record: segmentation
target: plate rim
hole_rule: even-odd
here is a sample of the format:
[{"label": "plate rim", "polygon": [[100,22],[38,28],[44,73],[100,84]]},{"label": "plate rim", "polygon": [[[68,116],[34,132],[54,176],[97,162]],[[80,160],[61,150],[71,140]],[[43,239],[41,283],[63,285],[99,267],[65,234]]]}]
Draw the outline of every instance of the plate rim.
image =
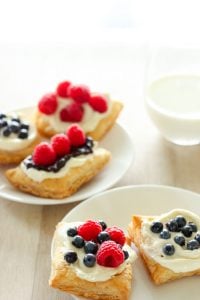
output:
[{"label": "plate rim", "polygon": [[[131,146],[130,157],[129,161],[126,167],[120,175],[110,184],[109,183],[104,186],[100,191],[95,192],[91,194],[89,194],[91,193],[86,191],[83,195],[84,196],[77,195],[76,197],[76,193],[69,197],[62,199],[54,199],[42,198],[32,195],[30,196],[37,198],[36,204],[34,201],[24,201],[23,198],[27,196],[24,193],[23,196],[19,198],[14,195],[10,197],[7,192],[2,191],[1,187],[0,190],[0,196],[2,200],[11,201],[18,203],[21,203],[31,205],[60,205],[73,203],[81,201],[84,201],[98,194],[110,189],[119,181],[120,181],[129,169],[135,158],[135,148],[133,140],[133,138],[129,132],[128,127],[127,127],[117,120],[114,125],[121,130],[128,141],[130,146]],[[29,110],[36,108],[33,106],[26,106],[24,107],[19,107],[12,111]],[[71,199],[68,198],[73,197],[74,199],[69,200]]]}]

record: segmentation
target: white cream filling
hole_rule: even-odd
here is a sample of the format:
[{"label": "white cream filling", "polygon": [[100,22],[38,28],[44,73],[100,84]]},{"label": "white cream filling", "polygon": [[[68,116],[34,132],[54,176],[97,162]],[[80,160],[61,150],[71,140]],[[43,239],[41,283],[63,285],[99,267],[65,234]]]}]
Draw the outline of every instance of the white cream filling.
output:
[{"label": "white cream filling", "polygon": [[[94,130],[97,126],[99,122],[109,114],[111,110],[112,104],[108,96],[106,96],[108,107],[107,111],[104,113],[100,113],[96,111],[94,111],[88,103],[83,103],[83,107],[84,111],[83,118],[80,122],[75,122],[78,124],[82,127],[85,132],[89,132]],[[43,114],[43,116],[48,122],[53,129],[58,132],[63,132],[73,123],[69,122],[63,122],[60,118],[60,111],[66,106],[71,104],[74,100],[70,98],[64,98],[58,97],[58,107],[56,111],[53,115],[47,115]]]},{"label": "white cream filling", "polygon": [[34,168],[28,168],[28,170],[23,162],[22,162],[20,166],[23,172],[30,178],[35,181],[40,182],[41,182],[46,179],[60,178],[65,176],[70,169],[73,168],[78,167],[82,165],[87,161],[91,160],[95,155],[100,155],[104,156],[106,151],[105,149],[101,148],[94,149],[93,147],[93,153],[85,155],[81,155],[76,157],[72,157],[68,160],[63,168],[62,168],[57,172],[49,172],[41,170],[38,170]]},{"label": "white cream filling", "polygon": [[[104,281],[108,280],[109,279],[113,276],[122,272],[125,268],[128,263],[132,263],[136,260],[137,256],[135,252],[127,245],[124,246],[123,249],[128,251],[129,255],[129,258],[122,263],[121,265],[116,268],[105,267],[101,266],[96,263],[94,266],[90,268],[84,265],[83,260],[85,253],[83,249],[79,249],[73,246],[71,242],[72,238],[68,237],[66,233],[68,228],[80,225],[83,222],[74,222],[72,223],[64,223],[63,226],[59,227],[58,230],[59,240],[63,242],[62,243],[60,251],[64,254],[69,250],[73,250],[77,253],[78,259],[75,263],[70,264],[70,266],[79,278],[81,278],[91,282]],[[53,249],[52,257],[53,256],[54,256],[55,249]]]},{"label": "white cream filling", "polygon": [[[188,272],[200,269],[200,249],[190,250],[186,250],[174,242],[174,237],[182,234],[178,232],[171,232],[171,239],[161,239],[158,234],[152,232],[150,228],[152,222],[146,219],[143,223],[141,231],[142,233],[142,247],[144,251],[148,256],[161,265],[171,270],[176,273],[183,272]],[[179,215],[185,216],[186,221],[193,222],[197,225],[200,234],[200,217],[189,211],[182,209],[176,209],[171,211],[156,218],[154,221],[159,221],[165,224],[171,219]],[[171,256],[167,256],[163,253],[162,249],[164,245],[169,243],[173,244],[175,248],[175,253]],[[193,239],[197,232],[192,234],[192,237],[188,238],[185,237],[186,241]]]}]

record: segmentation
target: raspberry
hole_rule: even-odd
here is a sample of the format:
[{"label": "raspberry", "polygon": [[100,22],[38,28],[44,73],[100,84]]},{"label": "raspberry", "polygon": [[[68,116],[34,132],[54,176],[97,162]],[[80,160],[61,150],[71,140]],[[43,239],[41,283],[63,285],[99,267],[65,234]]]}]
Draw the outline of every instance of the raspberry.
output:
[{"label": "raspberry", "polygon": [[69,153],[70,153],[70,141],[68,137],[64,134],[58,134],[54,136],[53,136],[51,140],[51,143],[52,147],[56,153],[59,157],[63,156]]},{"label": "raspberry", "polygon": [[107,111],[108,107],[107,100],[104,96],[96,95],[95,96],[91,96],[89,102],[90,105],[94,110],[100,112],[98,113],[103,113]]},{"label": "raspberry", "polygon": [[41,112],[47,115],[51,115],[52,114],[56,111],[58,104],[58,102],[55,94],[51,93],[44,95],[41,99],[38,104],[38,107],[40,111]]},{"label": "raspberry", "polygon": [[110,237],[110,239],[114,241],[122,246],[124,245],[126,240],[124,232],[119,228],[115,226],[111,227],[110,227],[105,230],[105,231],[109,233]]},{"label": "raspberry", "polygon": [[60,111],[60,119],[65,122],[80,122],[82,120],[84,111],[83,112],[83,108],[80,105],[75,102],[74,102],[64,108]]},{"label": "raspberry", "polygon": [[124,262],[124,255],[123,251],[118,244],[117,244],[113,241],[105,241],[105,242],[101,244],[96,256],[97,262],[99,265],[107,267],[113,267],[113,268],[117,267]]},{"label": "raspberry", "polygon": [[69,96],[77,102],[80,103],[88,102],[90,98],[90,92],[88,88],[89,87],[87,87],[83,85],[78,85],[80,86],[71,86],[69,89]]},{"label": "raspberry", "polygon": [[50,146],[47,142],[43,142],[36,146],[36,147],[34,150],[32,157],[33,160],[36,165],[48,166],[49,165],[53,164],[56,160],[56,154],[51,145]]},{"label": "raspberry", "polygon": [[85,239],[86,241],[95,240],[97,240],[96,239],[98,235],[101,231],[102,229],[101,225],[97,222],[92,220],[87,220],[85,223],[81,224],[78,228],[78,235],[79,235]]},{"label": "raspberry", "polygon": [[59,83],[56,90],[58,96],[63,97],[68,97],[68,89],[71,84],[69,81],[64,81],[60,83]]},{"label": "raspberry", "polygon": [[72,145],[77,147],[83,145],[85,143],[86,139],[85,133],[84,132],[81,128],[81,127],[75,124],[73,125],[72,125],[68,128],[67,133],[68,136]]}]

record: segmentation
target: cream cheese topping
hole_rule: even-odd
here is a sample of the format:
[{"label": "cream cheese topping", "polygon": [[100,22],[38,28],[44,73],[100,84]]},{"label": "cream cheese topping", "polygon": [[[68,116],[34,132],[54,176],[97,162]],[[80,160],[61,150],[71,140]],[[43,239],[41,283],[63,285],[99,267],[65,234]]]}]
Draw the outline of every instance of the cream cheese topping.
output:
[{"label": "cream cheese topping", "polygon": [[[148,256],[161,265],[171,270],[176,273],[183,272],[188,272],[200,269],[200,249],[191,250],[187,250],[174,242],[174,237],[182,234],[179,232],[171,232],[171,238],[166,240],[167,239],[161,239],[158,234],[152,232],[150,228],[152,221],[145,219],[142,224],[141,232],[142,234],[142,243],[141,245],[144,251]],[[193,213],[183,209],[176,209],[167,213],[155,218],[154,221],[158,221],[166,224],[169,220],[174,218],[179,215],[183,216],[188,222],[194,222],[197,226],[199,232],[194,232],[190,238],[185,237],[186,241],[192,240],[197,233],[200,233],[200,217]],[[169,243],[173,244],[175,248],[175,253],[171,256],[167,256],[163,253],[162,249],[164,245]]]},{"label": "cream cheese topping", "polygon": [[36,137],[36,131],[34,127],[32,126],[30,126],[28,138],[24,139],[21,139],[16,136],[16,134],[12,133],[9,137],[5,137],[2,135],[0,135],[0,150],[10,151],[14,152],[15,151],[21,150],[27,147],[33,142]]},{"label": "cream cheese topping", "polygon": [[[77,253],[78,259],[75,263],[71,264],[70,265],[70,266],[79,278],[81,278],[91,282],[104,281],[108,280],[109,279],[113,276],[122,272],[125,268],[128,263],[132,263],[136,260],[137,256],[135,252],[128,245],[124,245],[123,249],[128,251],[129,255],[129,258],[122,263],[119,267],[115,268],[105,267],[101,266],[96,263],[94,267],[89,268],[85,266],[83,262],[83,258],[85,254],[83,250],[84,249],[79,249],[73,246],[71,242],[72,238],[68,237],[66,233],[69,227],[79,226],[83,222],[79,222],[65,223],[63,222],[61,227],[60,225],[58,229],[58,238],[61,243],[60,247],[60,251],[61,251],[63,255],[69,250],[73,250]],[[54,257],[55,250],[52,246],[52,260]]]},{"label": "cream cheese topping", "polygon": [[92,156],[99,155],[104,155],[106,151],[105,149],[101,148],[96,148],[98,149],[93,149],[93,153],[91,154],[85,155],[81,155],[76,157],[72,157],[68,160],[63,168],[62,168],[57,172],[50,172],[42,170],[38,170],[34,168],[26,168],[25,164],[22,162],[20,166],[24,173],[30,178],[35,181],[40,182],[41,182],[46,179],[60,178],[65,176],[70,169],[73,168],[78,167],[82,165],[87,161],[88,161],[94,157]]},{"label": "cream cheese topping", "polygon": [[[109,114],[111,110],[112,104],[108,96],[106,96],[108,107],[107,111],[104,113],[100,113],[96,111],[94,111],[88,103],[84,103],[82,104],[84,111],[83,120],[82,118],[81,122],[77,122],[83,129],[85,132],[89,132],[94,130],[100,121],[104,118]],[[72,124],[69,122],[63,122],[60,118],[60,111],[66,106],[71,104],[74,100],[70,98],[64,98],[58,97],[58,107],[56,111],[53,115],[47,115],[43,114],[43,117],[48,121],[50,125],[55,131],[59,132],[63,132]]]}]

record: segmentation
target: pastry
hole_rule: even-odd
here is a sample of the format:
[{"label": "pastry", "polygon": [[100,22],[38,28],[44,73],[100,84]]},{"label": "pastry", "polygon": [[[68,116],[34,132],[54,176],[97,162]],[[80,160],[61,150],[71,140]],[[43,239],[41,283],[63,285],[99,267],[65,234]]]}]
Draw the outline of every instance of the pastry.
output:
[{"label": "pastry", "polygon": [[31,154],[34,148],[41,140],[41,139],[37,132],[32,123],[28,121],[24,121],[22,117],[13,113],[9,114],[0,113],[0,164],[4,164],[17,163],[21,162],[27,155]]},{"label": "pastry", "polygon": [[182,278],[187,276],[200,275],[200,217],[189,211],[181,209],[175,209],[167,213],[157,216],[142,216],[134,215],[131,223],[129,227],[129,234],[131,239],[139,249],[143,260],[150,274],[153,281],[157,284],[161,284],[170,281]]},{"label": "pastry", "polygon": [[38,129],[41,134],[47,137],[51,137],[57,133],[62,133],[73,123],[77,123],[82,127],[86,134],[99,141],[110,129],[114,124],[123,106],[121,102],[117,101],[112,101],[108,95],[101,95],[93,93],[86,87],[82,85],[72,85],[70,82],[66,81],[60,83],[57,87],[56,92],[44,95],[38,104],[38,107],[36,115],[36,124]]},{"label": "pastry", "polygon": [[123,231],[116,226],[108,227],[104,221],[88,220],[84,222],[76,222],[70,223],[62,222],[58,224],[54,235],[52,246],[52,256],[51,273],[49,282],[50,286],[80,297],[87,299],[102,300],[128,300],[130,295],[132,280],[132,264],[137,257],[134,251],[126,243],[126,239]]},{"label": "pastry", "polygon": [[51,138],[51,143],[43,142],[36,146],[32,155],[28,157],[16,168],[7,170],[6,175],[10,183],[22,191],[41,197],[59,199],[70,196],[74,193],[84,184],[93,178],[106,165],[110,158],[110,152],[102,148],[98,148],[92,138],[86,137],[81,128],[77,125],[73,125],[68,129],[67,134],[58,134]]}]

